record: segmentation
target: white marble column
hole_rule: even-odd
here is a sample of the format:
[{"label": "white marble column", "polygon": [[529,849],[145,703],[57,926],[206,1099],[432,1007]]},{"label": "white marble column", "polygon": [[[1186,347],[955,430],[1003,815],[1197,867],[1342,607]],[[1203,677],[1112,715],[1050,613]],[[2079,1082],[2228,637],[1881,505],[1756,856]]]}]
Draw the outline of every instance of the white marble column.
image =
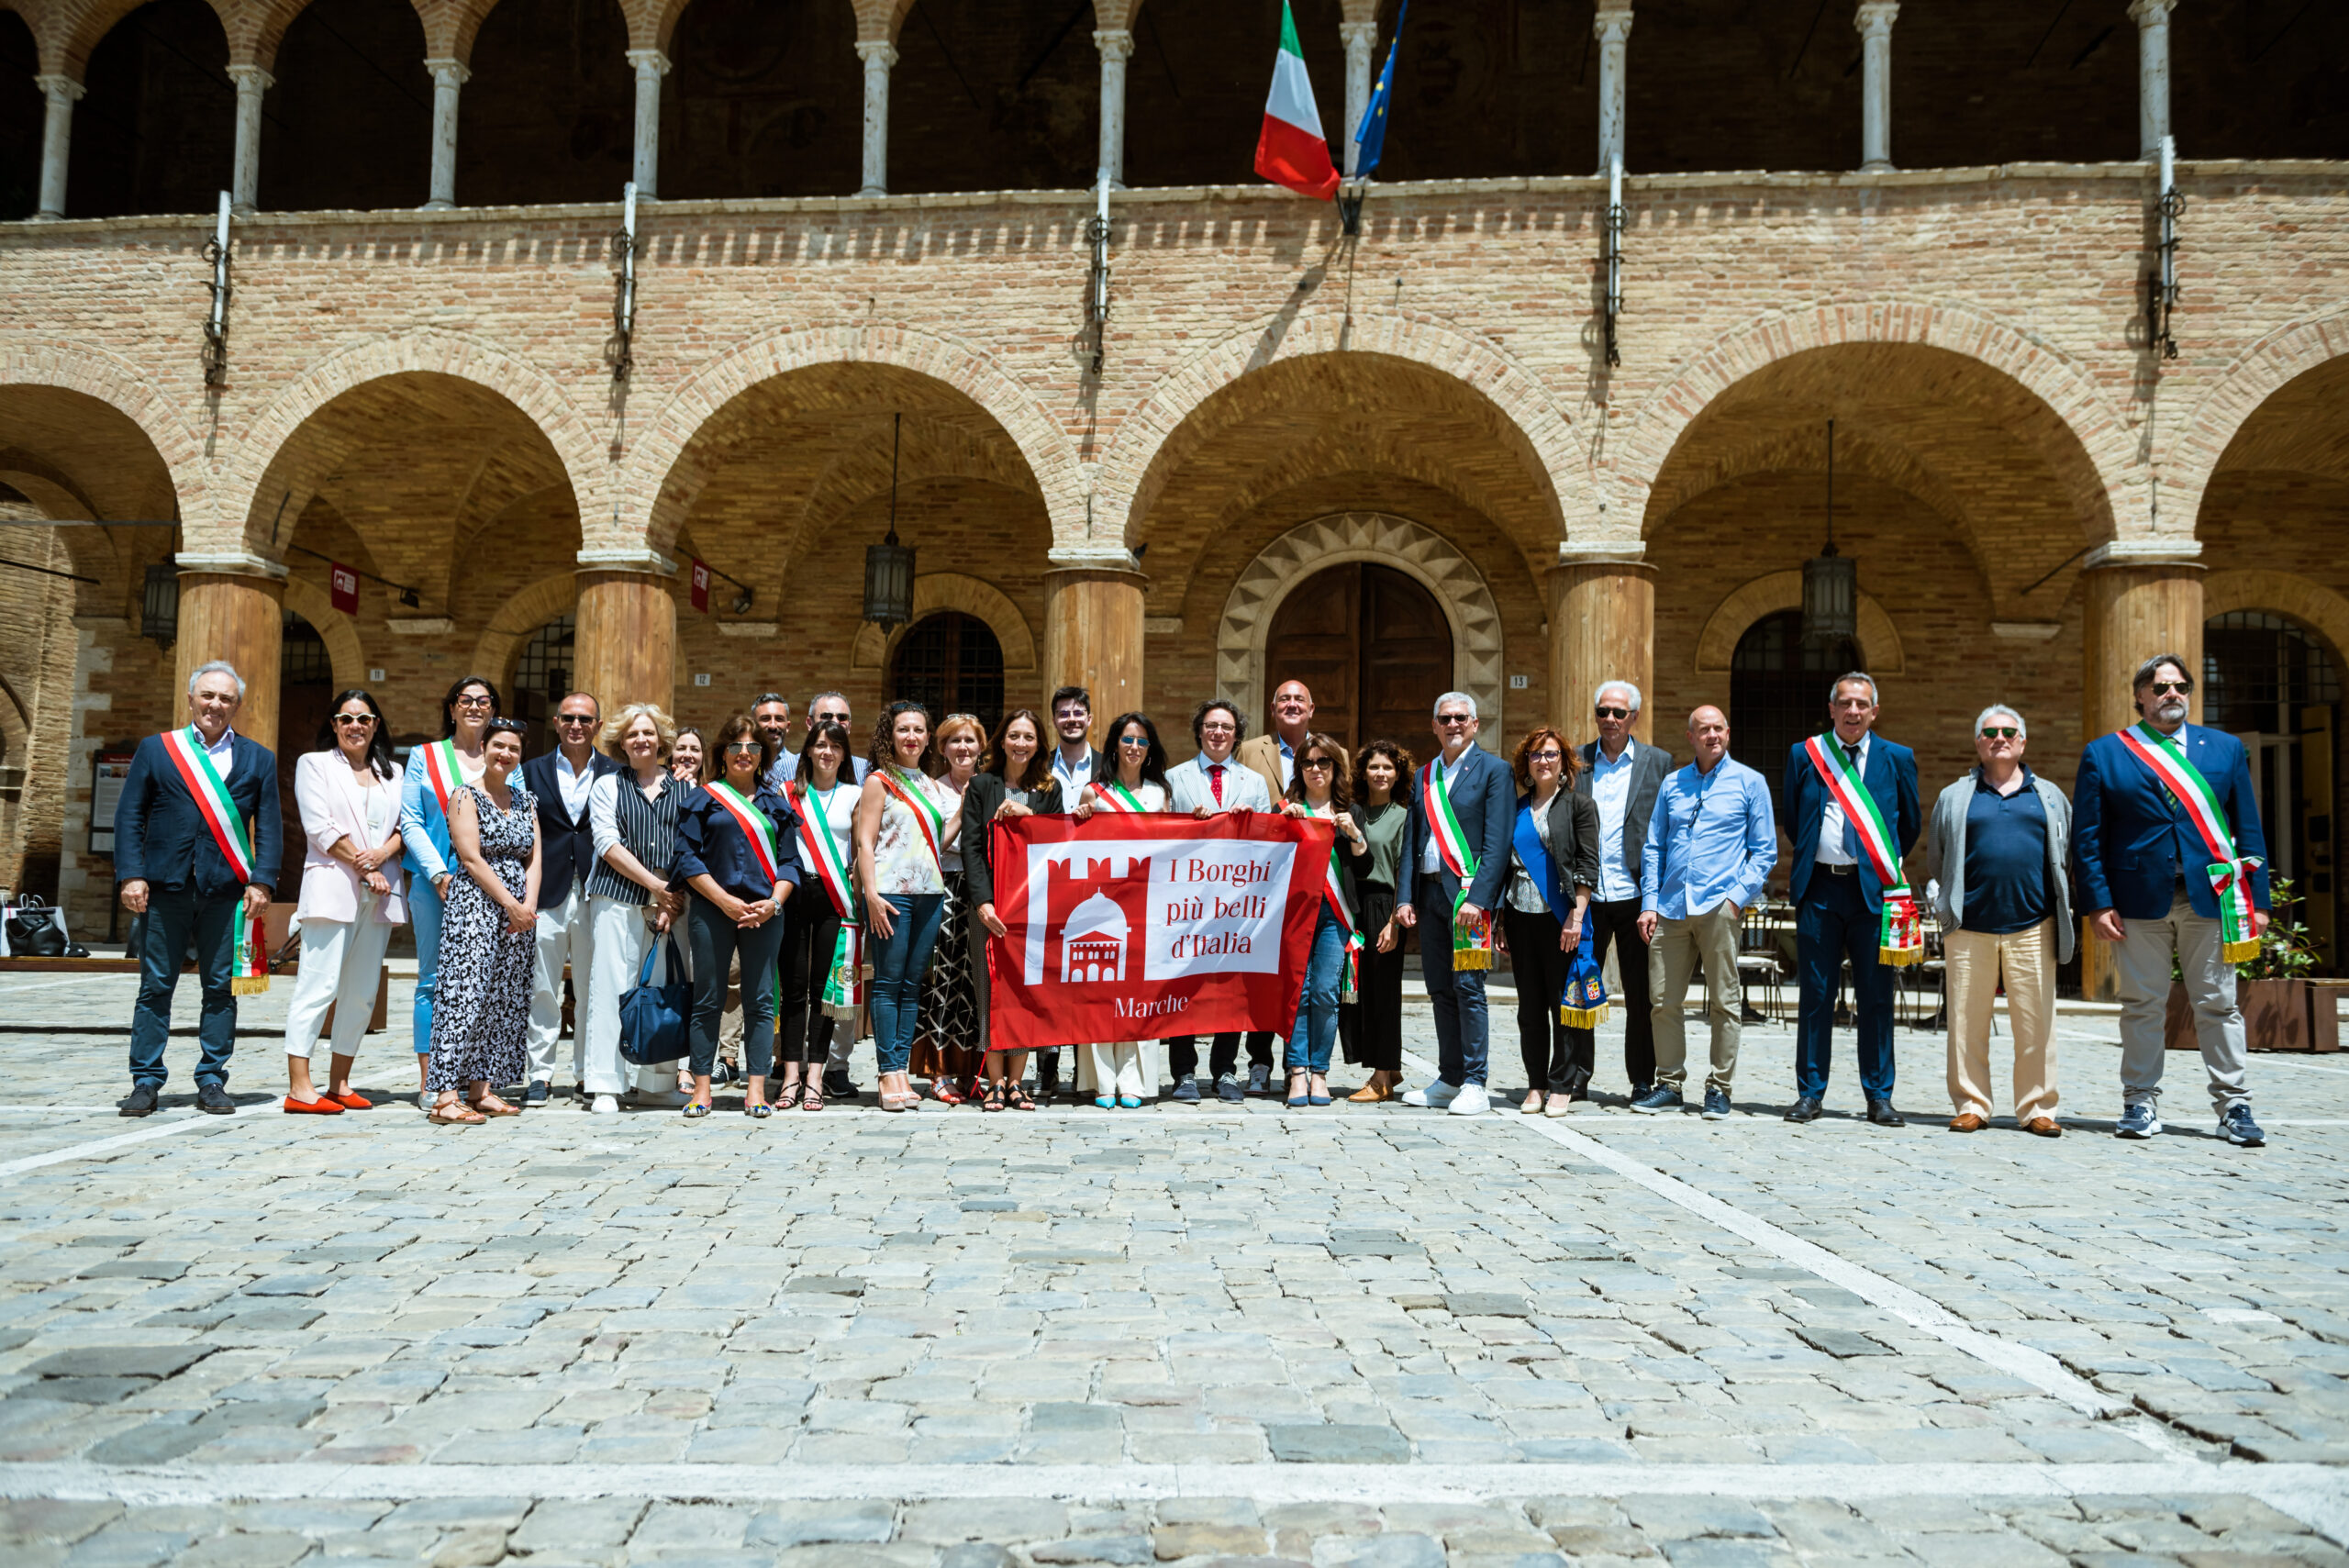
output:
[{"label": "white marble column", "polygon": [[226,68],[236,92],[235,138],[231,185],[232,210],[239,216],[249,216],[256,210],[259,157],[264,93],[275,84],[273,75],[256,64],[232,64]]},{"label": "white marble column", "polygon": [[2140,103],[2141,158],[2150,161],[2159,158],[2163,139],[2170,133],[2170,49],[2169,15],[2176,0],[2133,0],[2128,12],[2140,29]]},{"label": "white marble column", "polygon": [[62,74],[40,74],[33,78],[45,95],[46,106],[38,217],[55,220],[64,216],[73,105],[86,91],[82,83]]},{"label": "white marble column", "polygon": [[1600,0],[1594,17],[1594,35],[1599,46],[1599,77],[1598,173],[1605,176],[1624,156],[1626,117],[1626,70],[1627,42],[1632,21],[1632,0]]},{"label": "white marble column", "polygon": [[427,209],[453,208],[459,117],[460,89],[470,77],[469,68],[452,58],[429,58],[424,62],[434,82],[429,188]]},{"label": "white marble column", "polygon": [[1896,0],[1863,0],[1856,10],[1855,26],[1863,39],[1863,172],[1886,172],[1894,168],[1890,157],[1890,33],[1899,7]]},{"label": "white marble column", "polygon": [[1343,172],[1350,177],[1356,173],[1359,152],[1356,139],[1372,93],[1377,29],[1375,22],[1341,22],[1339,30],[1345,55],[1345,119],[1341,130]]},{"label": "white marble column", "polygon": [[673,68],[664,53],[655,48],[626,50],[626,58],[634,70],[636,93],[632,175],[640,200],[656,198],[662,77]]},{"label": "white marble column", "polygon": [[1113,188],[1126,189],[1123,172],[1128,66],[1134,46],[1132,33],[1126,28],[1097,29],[1092,35],[1100,57],[1098,168],[1107,172]]},{"label": "white marble column", "polygon": [[899,56],[892,44],[885,40],[859,40],[854,49],[863,63],[864,106],[863,130],[863,183],[858,195],[875,196],[887,194],[887,146],[890,71]]}]

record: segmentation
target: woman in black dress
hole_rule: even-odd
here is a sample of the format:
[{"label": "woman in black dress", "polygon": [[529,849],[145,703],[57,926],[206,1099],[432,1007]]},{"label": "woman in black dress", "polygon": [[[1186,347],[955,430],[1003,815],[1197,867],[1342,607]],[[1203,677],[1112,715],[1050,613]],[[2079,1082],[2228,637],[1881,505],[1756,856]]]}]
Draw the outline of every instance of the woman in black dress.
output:
[{"label": "woman in black dress", "polygon": [[1395,921],[1397,879],[1408,815],[1407,804],[1398,795],[1414,773],[1412,754],[1393,740],[1377,740],[1364,746],[1354,761],[1354,810],[1370,843],[1371,861],[1357,873],[1363,905],[1357,912],[1365,943],[1360,961],[1359,998],[1340,1007],[1340,1027],[1345,1062],[1372,1068],[1370,1079],[1349,1098],[1352,1102],[1375,1103],[1396,1098],[1401,1091],[1401,1008],[1405,930]]},{"label": "woman in black dress", "polygon": [[1035,1104],[1020,1086],[1028,1053],[998,1051],[987,1032],[990,978],[985,961],[985,942],[1007,930],[994,907],[991,825],[997,817],[1062,810],[1061,791],[1052,773],[1050,750],[1042,743],[1047,727],[1031,709],[1016,709],[999,722],[982,771],[973,778],[964,795],[963,862],[965,896],[975,917],[968,923],[974,987],[985,1056],[986,1084],[983,1110],[1035,1110]]},{"label": "woman in black dress", "polygon": [[452,854],[462,875],[451,875],[446,889],[426,1088],[437,1095],[429,1119],[437,1124],[478,1124],[490,1116],[517,1116],[520,1109],[492,1093],[492,1085],[519,1082],[528,1071],[527,1025],[533,983],[540,857],[533,795],[518,780],[525,727],[518,719],[491,719],[484,736],[484,771],[479,784],[461,786],[450,798],[448,821]]}]

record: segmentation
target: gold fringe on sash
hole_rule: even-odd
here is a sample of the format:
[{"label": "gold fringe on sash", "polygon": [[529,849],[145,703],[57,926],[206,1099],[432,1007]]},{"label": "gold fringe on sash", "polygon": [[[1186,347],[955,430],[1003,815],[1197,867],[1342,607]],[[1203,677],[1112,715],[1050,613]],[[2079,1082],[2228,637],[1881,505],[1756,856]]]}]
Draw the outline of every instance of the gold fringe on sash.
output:
[{"label": "gold fringe on sash", "polygon": [[1610,1015],[1609,1004],[1603,1003],[1594,1007],[1582,1008],[1562,1006],[1559,1010],[1560,1022],[1566,1027],[1595,1029]]}]

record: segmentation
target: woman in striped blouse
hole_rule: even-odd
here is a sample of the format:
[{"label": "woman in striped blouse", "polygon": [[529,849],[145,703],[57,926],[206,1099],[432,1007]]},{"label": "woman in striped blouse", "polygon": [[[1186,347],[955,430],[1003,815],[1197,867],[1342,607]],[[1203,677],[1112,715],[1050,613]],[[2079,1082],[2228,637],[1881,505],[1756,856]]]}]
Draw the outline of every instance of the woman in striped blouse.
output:
[{"label": "woman in striped blouse", "polygon": [[[622,771],[595,779],[589,793],[590,830],[597,862],[588,881],[594,950],[584,1029],[586,1047],[581,1092],[596,1114],[618,1114],[632,1073],[619,1051],[619,1005],[622,993],[635,985],[649,946],[667,934],[685,906],[683,895],[670,890],[679,807],[694,786],[673,776],[669,765],[675,731],[668,715],[653,705],[637,703],[619,708],[600,730],[599,746],[622,763]],[[668,1086],[674,1062],[639,1065],[632,1071],[634,1095],[640,1103],[680,1104],[683,1098]]]}]

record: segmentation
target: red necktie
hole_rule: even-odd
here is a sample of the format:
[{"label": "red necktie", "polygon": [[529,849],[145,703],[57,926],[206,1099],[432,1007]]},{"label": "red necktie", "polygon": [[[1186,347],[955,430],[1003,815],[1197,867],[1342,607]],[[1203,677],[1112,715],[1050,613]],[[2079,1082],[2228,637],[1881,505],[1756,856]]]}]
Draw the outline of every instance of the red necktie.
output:
[{"label": "red necktie", "polygon": [[1220,776],[1223,770],[1223,764],[1211,764],[1210,771],[1211,790],[1215,803],[1219,806],[1223,798],[1221,789]]}]

